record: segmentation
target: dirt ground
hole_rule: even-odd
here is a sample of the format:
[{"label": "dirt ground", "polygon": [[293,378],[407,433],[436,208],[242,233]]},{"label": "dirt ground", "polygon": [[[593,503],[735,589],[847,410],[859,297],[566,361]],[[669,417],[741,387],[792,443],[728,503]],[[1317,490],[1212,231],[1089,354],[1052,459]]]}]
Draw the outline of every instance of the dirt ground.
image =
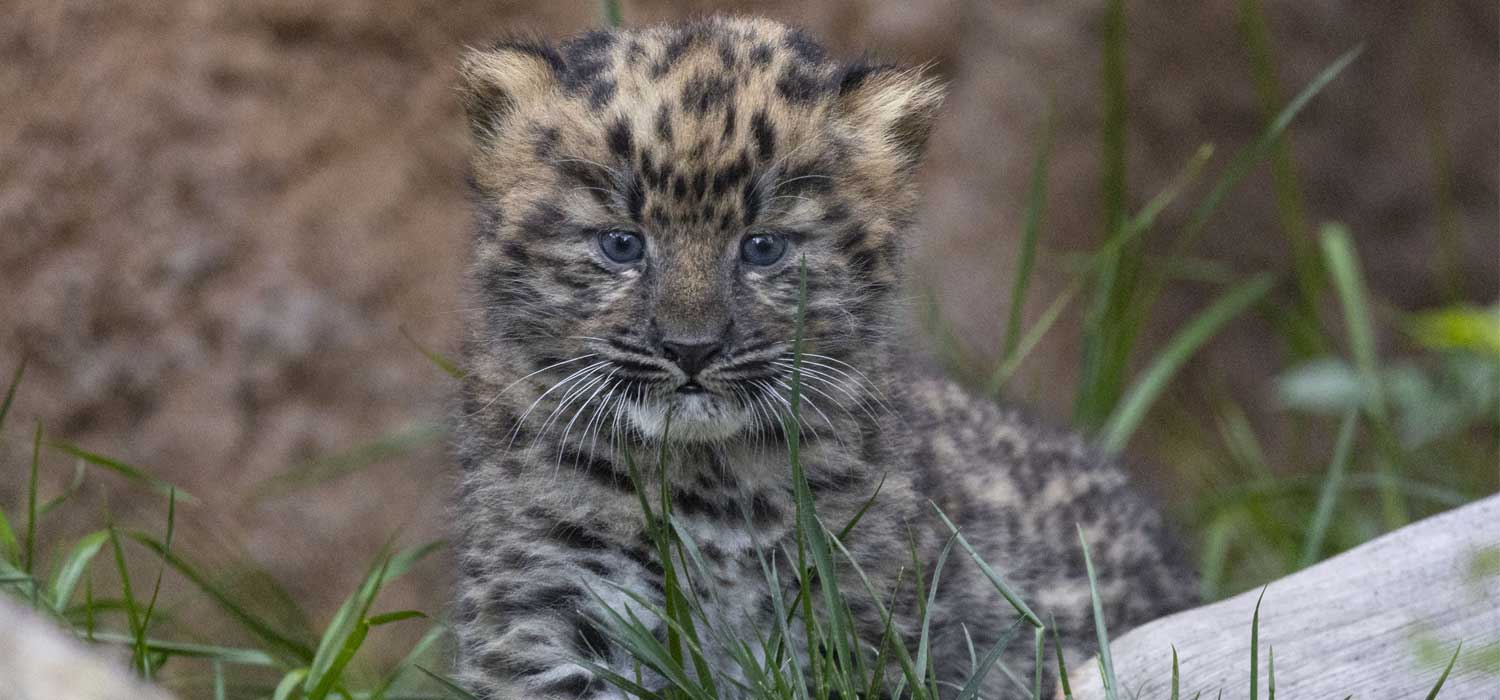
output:
[{"label": "dirt ground", "polygon": [[[10,0],[0,23],[0,373],[27,357],[28,374],[0,448],[0,503],[14,513],[33,421],[48,434],[147,468],[205,500],[185,513],[239,544],[323,620],[385,538],[399,527],[410,542],[442,534],[451,470],[435,432],[453,385],[402,334],[447,353],[456,339],[460,273],[470,220],[462,186],[467,135],[453,89],[455,59],[463,47],[516,31],[561,35],[602,23],[597,2],[290,0],[199,1]],[[1082,250],[1097,241],[1101,1],[995,2],[953,0],[708,3],[626,0],[625,20],[633,25],[722,9],[762,13],[808,26],[844,55],[865,51],[933,67],[952,87],[925,176],[928,201],[914,261],[914,297],[931,291],[957,334],[981,355],[998,347],[1029,169],[1049,99],[1058,127],[1045,246]],[[1441,192],[1447,192],[1462,241],[1461,297],[1493,303],[1500,271],[1497,200],[1500,174],[1500,18],[1493,0],[1447,2],[1266,0],[1284,94],[1288,96],[1344,51],[1363,42],[1366,51],[1299,119],[1292,138],[1312,224],[1333,218],[1350,224],[1376,295],[1401,309],[1423,308],[1444,301],[1435,274]],[[1129,4],[1130,200],[1138,206],[1161,188],[1203,141],[1217,145],[1216,171],[1263,123],[1237,21],[1237,1]],[[1198,252],[1240,271],[1290,269],[1264,168],[1213,222]],[[1218,339],[1191,369],[1248,395],[1258,392],[1283,352],[1253,321]],[[394,434],[406,436],[374,467],[287,494],[251,498],[266,480],[315,459]],[[1066,386],[1078,353],[1066,331],[1044,347],[1018,384]],[[82,496],[123,517],[160,508],[141,491],[101,475],[88,481]],[[1187,283],[1172,289],[1147,344],[1203,305],[1204,288]],[[442,566],[429,566],[394,595],[433,611],[445,597]],[[1064,269],[1046,268],[1033,297],[1037,310],[1064,282]],[[1044,413],[1063,415],[1072,395],[1026,391]],[[1452,163],[1449,188],[1435,176],[1434,137]],[[68,460],[51,457],[49,488],[66,479]],[[1181,206],[1168,212],[1162,230],[1173,231],[1187,218]],[[82,507],[65,517],[99,525]]]}]

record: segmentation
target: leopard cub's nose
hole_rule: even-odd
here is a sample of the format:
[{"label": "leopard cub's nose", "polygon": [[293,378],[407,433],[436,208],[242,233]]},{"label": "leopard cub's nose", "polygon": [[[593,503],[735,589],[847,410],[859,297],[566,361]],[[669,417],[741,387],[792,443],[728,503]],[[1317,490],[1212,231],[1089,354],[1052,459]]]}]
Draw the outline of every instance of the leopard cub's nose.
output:
[{"label": "leopard cub's nose", "polygon": [[715,341],[704,343],[685,343],[670,341],[663,341],[661,345],[666,359],[676,364],[690,377],[694,376],[716,357],[721,353],[722,343]]}]

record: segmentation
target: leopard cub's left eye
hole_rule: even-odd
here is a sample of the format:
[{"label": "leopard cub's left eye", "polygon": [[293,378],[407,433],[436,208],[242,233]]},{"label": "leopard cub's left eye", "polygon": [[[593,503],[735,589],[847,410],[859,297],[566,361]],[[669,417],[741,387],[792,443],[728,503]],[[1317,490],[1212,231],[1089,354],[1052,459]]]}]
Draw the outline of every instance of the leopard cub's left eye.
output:
[{"label": "leopard cub's left eye", "polygon": [[769,266],[779,261],[785,254],[788,247],[787,239],[783,236],[775,234],[757,234],[744,238],[740,247],[741,260],[747,264],[758,266]]},{"label": "leopard cub's left eye", "polygon": [[645,242],[639,234],[620,230],[608,230],[600,233],[598,237],[598,245],[605,256],[614,262],[624,264],[638,261],[644,256]]}]

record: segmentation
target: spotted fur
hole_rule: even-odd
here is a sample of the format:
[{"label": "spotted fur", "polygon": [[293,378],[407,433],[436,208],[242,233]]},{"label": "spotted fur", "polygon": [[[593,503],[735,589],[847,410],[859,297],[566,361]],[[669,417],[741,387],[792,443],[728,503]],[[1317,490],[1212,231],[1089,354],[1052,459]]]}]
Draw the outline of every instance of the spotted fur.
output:
[{"label": "spotted fur", "polygon": [[[770,595],[759,562],[779,557],[792,534],[794,513],[784,430],[801,277],[806,279],[802,461],[825,523],[845,523],[877,491],[881,494],[845,543],[884,599],[903,581],[893,629],[910,640],[918,632],[908,570],[911,546],[930,564],[947,536],[927,501],[937,502],[1042,614],[1056,616],[1068,653],[1081,654],[1092,631],[1075,524],[1092,536],[1110,628],[1117,632],[1189,602],[1193,583],[1168,546],[1160,515],[1126,486],[1122,471],[1071,436],[1051,431],[920,369],[900,348],[899,270],[916,202],[912,174],[942,92],[918,72],[884,65],[836,62],[802,32],[766,20],[714,18],[689,24],[584,34],[557,44],[513,40],[470,53],[462,65],[463,92],[475,139],[472,186],[478,221],[469,280],[475,302],[466,320],[463,399],[456,430],[461,477],[458,625],[461,678],[480,699],[624,697],[575,661],[584,658],[633,678],[633,666],[598,627],[602,604],[624,610],[626,590],[660,603],[663,569],[648,541],[624,456],[631,453],[652,492],[666,479],[678,516],[713,571],[704,584],[711,629],[770,630]],[[965,634],[984,650],[1016,617],[972,564],[955,557],[945,572],[934,618],[934,656],[940,678],[962,679],[970,665]],[[882,627],[875,607],[852,578],[843,588],[866,639],[879,639]],[[643,259],[621,264],[601,251],[600,235],[627,231],[645,242]],[[790,248],[776,263],[752,266],[740,257],[743,239],[771,235]],[[712,665],[738,681],[726,650],[710,637],[704,647]],[[669,352],[677,347],[713,347],[698,367]],[[1015,688],[993,673],[984,697],[1008,697]],[[663,440],[669,459],[655,463]]]}]

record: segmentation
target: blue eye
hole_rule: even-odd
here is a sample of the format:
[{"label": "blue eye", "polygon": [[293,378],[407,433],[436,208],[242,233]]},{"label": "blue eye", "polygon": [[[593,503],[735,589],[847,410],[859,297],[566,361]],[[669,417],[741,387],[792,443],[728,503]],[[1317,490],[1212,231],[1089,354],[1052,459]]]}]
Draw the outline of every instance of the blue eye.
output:
[{"label": "blue eye", "polygon": [[644,240],[640,235],[626,231],[616,230],[608,230],[599,234],[598,243],[601,250],[606,257],[617,263],[632,263],[640,260],[644,254]]},{"label": "blue eye", "polygon": [[769,266],[779,261],[784,255],[788,247],[787,239],[783,236],[774,234],[758,234],[744,238],[740,247],[741,259],[748,264],[758,266]]}]

